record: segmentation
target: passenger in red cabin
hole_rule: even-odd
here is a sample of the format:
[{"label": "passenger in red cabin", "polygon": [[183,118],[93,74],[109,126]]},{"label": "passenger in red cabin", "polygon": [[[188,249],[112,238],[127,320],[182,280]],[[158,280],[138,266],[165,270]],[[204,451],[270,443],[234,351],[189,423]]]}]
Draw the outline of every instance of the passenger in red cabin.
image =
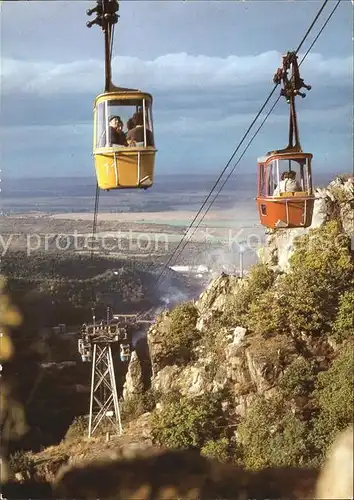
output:
[{"label": "passenger in red cabin", "polygon": [[278,196],[283,193],[288,192],[293,192],[302,190],[296,180],[296,174],[293,170],[289,172],[283,172],[281,175],[281,180],[278,185],[275,189],[273,193],[273,196]]}]

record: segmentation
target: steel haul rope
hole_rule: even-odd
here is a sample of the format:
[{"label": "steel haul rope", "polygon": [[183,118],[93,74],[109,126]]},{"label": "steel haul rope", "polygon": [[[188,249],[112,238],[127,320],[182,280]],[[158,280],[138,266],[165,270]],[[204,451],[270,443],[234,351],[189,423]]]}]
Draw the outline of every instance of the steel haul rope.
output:
[{"label": "steel haul rope", "polygon": [[[198,223],[190,238],[181,249],[176,258],[178,258],[181,253],[194,234],[199,227],[205,216],[207,214],[217,197],[220,193],[235,170],[251,144],[276,106],[280,99],[281,95],[280,94],[274,103],[250,140],[236,163],[228,175],[210,204],[209,205],[206,211]],[[336,10],[342,0],[337,0],[337,2],[330,14],[318,33],[308,49],[300,61],[299,65],[300,67],[305,59],[316,42]],[[299,47],[297,50],[301,47],[301,43]]]},{"label": "steel haul rope", "polygon": [[[191,228],[209,199],[212,193],[220,181],[225,172],[253,126],[259,117],[271,98],[279,84],[277,82],[244,135],[224,168],[218,178],[198,212],[191,223],[172,254],[164,266],[156,281],[152,291],[156,289],[163,275],[172,261],[174,257],[178,258],[181,253],[196,231],[213,204],[215,200],[233,173],[256,136],[259,132],[280,99],[281,96],[278,97],[250,140],[237,161],[223,183],[195,228],[191,236],[184,244],[180,251],[176,253],[186,238],[188,233]],[[341,2],[341,0],[337,0],[337,2],[318,33],[303,57],[299,65],[300,66],[303,62],[316,42]],[[320,16],[329,0],[325,0],[305,34],[297,48],[295,53],[298,53]],[[142,317],[147,313],[143,313]]]}]

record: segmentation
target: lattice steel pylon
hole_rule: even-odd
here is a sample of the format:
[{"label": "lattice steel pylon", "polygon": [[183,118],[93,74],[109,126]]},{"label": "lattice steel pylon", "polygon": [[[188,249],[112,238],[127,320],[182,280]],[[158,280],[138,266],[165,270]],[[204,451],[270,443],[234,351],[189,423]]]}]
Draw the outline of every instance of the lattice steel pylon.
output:
[{"label": "lattice steel pylon", "polygon": [[122,427],[116,383],[112,350],[112,345],[118,348],[120,352],[120,360],[125,363],[129,362],[130,356],[130,333],[127,324],[122,324],[122,322],[110,321],[107,313],[107,320],[96,323],[94,315],[93,318],[93,324],[83,324],[78,341],[78,350],[81,356],[83,362],[92,362],[89,416],[88,437],[91,437],[99,427],[104,428],[105,423],[111,424],[111,430],[120,434],[122,433]]},{"label": "lattice steel pylon", "polygon": [[92,371],[91,382],[90,405],[89,420],[88,437],[91,437],[97,428],[106,421],[111,424],[114,430],[122,435],[122,427],[114,369],[113,359],[111,347],[111,342],[95,343],[93,345]]},{"label": "lattice steel pylon", "polygon": [[99,426],[104,427],[105,422],[111,424],[113,432],[117,431],[121,435],[123,431],[121,420],[112,351],[112,346],[116,347],[113,352],[119,354],[120,362],[126,364],[130,361],[133,332],[139,324],[151,324],[153,320],[146,320],[138,319],[138,314],[117,314],[111,319],[107,309],[107,318],[97,323],[93,313],[93,324],[83,324],[78,339],[78,350],[83,362],[92,362],[89,419],[88,437],[92,436]]}]

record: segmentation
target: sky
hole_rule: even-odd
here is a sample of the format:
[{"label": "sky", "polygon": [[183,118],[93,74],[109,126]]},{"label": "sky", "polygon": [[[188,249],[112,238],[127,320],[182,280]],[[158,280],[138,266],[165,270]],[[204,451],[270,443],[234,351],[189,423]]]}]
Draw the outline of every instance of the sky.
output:
[{"label": "sky", "polygon": [[[220,173],[273,87],[273,75],[281,63],[281,55],[288,50],[295,50],[322,4],[315,0],[178,1],[122,0],[115,32],[112,68],[114,85],[137,88],[152,93],[155,139],[157,150],[156,173]],[[86,28],[86,9],[94,7],[95,2],[82,0],[6,1],[1,4],[1,45],[0,160],[3,177],[91,176],[94,172],[92,153],[93,102],[104,86],[103,35],[99,27]],[[301,142],[304,151],[313,152],[313,170],[341,172],[352,170],[353,142],[353,54],[352,50],[353,8],[351,0],[343,0],[301,67],[302,78],[312,87],[304,99],[298,98],[297,105]],[[270,150],[286,147],[289,107],[282,97],[239,165],[242,172],[255,172],[258,157]],[[336,2],[330,0],[299,54],[300,61]],[[279,94],[278,88],[269,107]],[[249,139],[239,149],[240,155]]]}]

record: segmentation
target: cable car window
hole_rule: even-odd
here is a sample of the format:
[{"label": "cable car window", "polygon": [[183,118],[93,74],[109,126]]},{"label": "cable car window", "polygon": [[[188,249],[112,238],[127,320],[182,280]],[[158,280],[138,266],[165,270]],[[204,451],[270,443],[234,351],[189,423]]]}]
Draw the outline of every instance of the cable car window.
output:
[{"label": "cable car window", "polygon": [[259,193],[262,197],[263,196],[266,194],[266,186],[265,177],[266,179],[265,172],[265,168],[263,163],[261,166],[260,164],[259,175]]},{"label": "cable car window", "polygon": [[154,146],[152,115],[150,102],[145,99],[121,99],[119,100],[111,100],[99,103],[97,110],[96,135],[96,147],[145,147]]},{"label": "cable car window", "polygon": [[270,196],[274,196],[274,192],[276,188],[279,184],[280,179],[279,172],[279,164],[278,160],[273,160],[272,163],[272,185],[270,189],[269,194]]},{"label": "cable car window", "polygon": [[282,191],[284,192],[290,192],[309,191],[308,163],[304,157],[300,159],[279,159],[279,172],[284,185]]},{"label": "cable car window", "polygon": [[300,172],[302,183],[303,191],[312,192],[312,188],[311,167],[311,160],[307,157],[306,160],[301,160],[300,167]]},{"label": "cable car window", "polygon": [[148,104],[150,105],[146,106],[147,113],[146,111],[147,119],[147,129],[148,127],[151,131],[153,135],[154,133],[153,120],[152,111],[152,107],[149,102]]},{"label": "cable car window", "polygon": [[104,104],[102,103],[97,107],[96,118],[96,147],[105,147],[104,140],[105,125],[104,122],[105,121],[104,114]]},{"label": "cable car window", "polygon": [[313,190],[312,183],[311,164],[311,159],[307,159],[306,162],[306,173],[305,180],[307,177],[308,188],[308,192],[312,193],[312,188]]},{"label": "cable car window", "polygon": [[266,196],[273,196],[273,194],[274,190],[277,185],[278,181],[277,168],[277,160],[274,160],[264,166],[264,173],[263,194]]}]

